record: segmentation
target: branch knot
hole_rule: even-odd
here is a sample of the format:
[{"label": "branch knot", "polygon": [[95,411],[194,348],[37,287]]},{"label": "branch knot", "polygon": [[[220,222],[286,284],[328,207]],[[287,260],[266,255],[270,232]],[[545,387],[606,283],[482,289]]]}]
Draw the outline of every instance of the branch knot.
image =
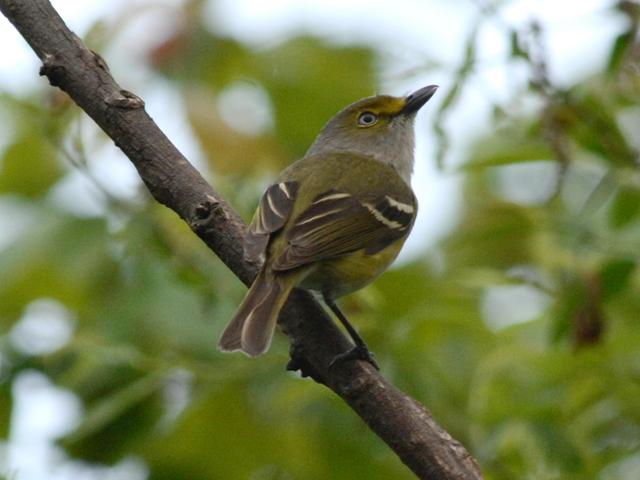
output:
[{"label": "branch knot", "polygon": [[123,89],[120,89],[109,94],[104,100],[108,105],[113,106],[118,108],[129,109],[134,109],[143,108],[145,105],[144,101],[139,97],[133,93]]},{"label": "branch knot", "polygon": [[222,217],[226,217],[226,213],[219,200],[210,195],[207,195],[205,200],[197,204],[194,209],[193,217],[189,223],[192,230],[197,233],[202,233],[209,225],[214,229],[216,224],[215,219]]},{"label": "branch knot", "polygon": [[308,377],[321,384],[326,384],[323,377],[317,369],[305,357],[301,348],[294,342],[290,346],[290,359],[286,366],[286,370],[294,372],[299,371],[301,376],[304,378]]},{"label": "branch knot", "polygon": [[66,72],[66,69],[53,54],[45,53],[42,62],[39,72],[39,76],[46,76],[53,87],[60,87],[63,77]]}]

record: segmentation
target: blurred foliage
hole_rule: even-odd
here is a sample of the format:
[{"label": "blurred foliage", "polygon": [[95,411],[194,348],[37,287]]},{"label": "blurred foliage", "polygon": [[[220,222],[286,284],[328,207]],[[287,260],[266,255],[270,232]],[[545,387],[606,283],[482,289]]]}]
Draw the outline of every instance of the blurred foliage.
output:
[{"label": "blurred foliage", "polygon": [[[267,49],[251,50],[233,39],[216,37],[196,21],[187,23],[190,27],[168,39],[150,53],[151,62],[163,73],[186,88],[190,118],[195,132],[212,161],[213,168],[220,173],[260,174],[266,166],[278,171],[285,167],[291,159],[302,156],[326,120],[354,99],[369,95],[375,90],[373,52],[367,48],[335,46],[311,37],[298,37]],[[225,126],[211,106],[215,102],[214,94],[238,83],[265,89],[268,93],[275,129],[267,135],[254,138],[240,135],[231,128]],[[346,72],[358,72],[358,81],[354,82],[351,74]]]},{"label": "blurred foliage", "polygon": [[[540,39],[545,26],[504,27],[511,49],[504,64],[528,67],[531,83],[510,102],[495,105],[492,131],[476,141],[455,173],[463,178],[463,211],[455,228],[434,250],[410,260],[343,302],[393,382],[427,405],[441,424],[472,451],[481,464],[487,479],[627,479],[640,462],[640,272],[640,177],[637,133],[640,129],[639,5],[623,1],[614,6],[627,23],[611,46],[610,60],[601,72],[568,87],[553,85]],[[7,221],[11,242],[0,249],[0,435],[6,439],[12,430],[13,384],[25,372],[37,370],[78,397],[84,408],[80,423],[59,442],[71,457],[107,465],[131,457],[143,460],[152,480],[231,478],[244,479],[413,478],[392,452],[338,399],[322,387],[284,371],[288,344],[279,335],[270,353],[257,361],[215,351],[216,338],[243,295],[244,288],[172,213],[155,204],[141,191],[135,200],[116,198],[94,173],[90,148],[77,135],[82,113],[48,89],[48,101],[0,96],[3,120],[12,119],[0,160],[0,202],[20,220]],[[269,176],[303,153],[325,121],[345,105],[376,90],[376,51],[361,46],[339,45],[305,35],[256,49],[208,31],[200,21],[202,2],[192,2],[179,12],[178,28],[147,53],[150,67],[180,92],[190,126],[208,160],[214,182],[247,217]],[[450,85],[444,86],[436,117],[440,164],[447,167],[445,118],[465,106],[459,102],[481,65],[475,43],[484,22],[492,21],[497,11],[483,11],[468,38]],[[48,351],[29,348],[28,311],[41,298],[53,299],[66,309],[73,335],[63,347]],[[234,112],[241,125],[230,124],[218,102],[237,88],[260,98],[271,120],[249,132],[242,129],[252,116]],[[80,214],[61,203],[55,189],[79,171],[101,200],[100,214]],[[532,310],[515,292],[535,297]],[[534,100],[535,108],[522,108],[522,99]],[[527,308],[534,312],[524,319],[516,315]]]}]

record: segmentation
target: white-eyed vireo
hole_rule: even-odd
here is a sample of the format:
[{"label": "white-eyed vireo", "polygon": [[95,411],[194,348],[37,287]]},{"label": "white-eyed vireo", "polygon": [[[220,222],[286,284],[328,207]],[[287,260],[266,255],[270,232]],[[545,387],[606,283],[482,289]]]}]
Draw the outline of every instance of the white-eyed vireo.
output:
[{"label": "white-eyed vireo", "polygon": [[380,95],[362,99],[348,106],[333,117],[322,130],[304,157],[283,170],[278,182],[270,186],[263,195],[244,240],[245,257],[250,260],[263,260],[263,265],[237,312],[220,338],[219,348],[224,351],[241,351],[250,356],[262,354],[269,348],[279,313],[293,287],[300,287],[318,292],[351,335],[356,347],[335,359],[361,358],[375,364],[365,343],[335,304],[336,298],[361,288],[379,276],[395,259],[411,229],[416,215],[417,205],[410,183],[414,160],[414,119],[418,111],[435,93],[437,86],[431,84],[405,97]]}]

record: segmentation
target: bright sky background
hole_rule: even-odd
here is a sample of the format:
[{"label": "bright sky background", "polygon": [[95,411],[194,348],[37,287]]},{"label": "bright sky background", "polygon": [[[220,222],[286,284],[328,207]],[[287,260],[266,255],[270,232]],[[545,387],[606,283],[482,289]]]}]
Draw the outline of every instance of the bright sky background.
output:
[{"label": "bright sky background", "polygon": [[[461,57],[462,45],[481,0],[436,1],[416,0],[269,0],[220,0],[210,7],[206,20],[213,30],[226,33],[255,46],[275,43],[297,33],[309,32],[341,42],[357,42],[379,47],[388,61],[381,88],[384,93],[402,94],[432,82],[447,88],[451,81],[451,72]],[[96,470],[66,460],[62,452],[54,447],[51,440],[70,430],[80,417],[82,407],[73,395],[52,385],[45,376],[35,372],[22,376],[13,390],[17,402],[9,445],[0,446],[0,471],[13,480],[119,479],[145,479],[145,466],[131,458],[113,468]],[[534,17],[544,24],[552,78],[566,86],[601,66],[613,38],[622,27],[622,19],[610,11],[611,0],[519,0],[502,10],[502,21],[513,26],[524,25]],[[156,11],[127,29],[125,38],[118,41],[105,55],[116,78],[147,101],[147,109],[169,136],[196,166],[203,167],[202,155],[183,118],[179,97],[160,80],[153,80],[140,62],[146,48],[170,27],[171,7],[181,4],[181,0],[166,0]],[[489,22],[481,32],[479,50],[485,63],[470,89],[464,93],[458,109],[448,118],[453,162],[467,150],[473,137],[489,130],[487,119],[492,100],[506,100],[527,81],[525,69],[503,69],[502,62],[508,47],[498,25]],[[452,227],[459,207],[458,180],[452,172],[438,172],[432,163],[434,141],[430,132],[430,105],[418,116],[415,186],[421,207],[420,216],[407,247],[408,253],[432,244]],[[32,51],[4,18],[0,18],[0,42],[3,52],[0,62],[0,91],[22,94],[44,87],[47,81],[37,75],[39,64]],[[115,14],[147,3],[137,0],[60,0],[52,2],[71,29],[82,36],[97,18],[113,19]],[[94,170],[116,195],[135,196],[140,178],[119,150],[110,145],[95,153]],[[71,175],[54,196],[56,200],[81,214],[91,215],[101,212],[91,187],[81,175]],[[47,302],[31,306],[19,328],[46,332],[52,318],[64,324],[71,314],[58,304]],[[29,220],[21,219],[21,210],[10,200],[0,198],[0,248],[7,245]],[[451,67],[449,71],[437,71],[423,78],[402,79],[399,66],[411,66],[411,56],[435,59]],[[6,146],[9,121],[0,111],[0,150]],[[60,327],[50,332],[59,343]],[[50,322],[40,323],[44,311]]]}]

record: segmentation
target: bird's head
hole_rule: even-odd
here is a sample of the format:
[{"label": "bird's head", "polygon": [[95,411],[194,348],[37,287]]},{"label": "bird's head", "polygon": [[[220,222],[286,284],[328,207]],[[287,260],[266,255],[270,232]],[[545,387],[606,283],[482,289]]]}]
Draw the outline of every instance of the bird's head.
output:
[{"label": "bird's head", "polygon": [[324,127],[308,151],[307,156],[338,151],[350,151],[372,157],[382,162],[391,164],[408,183],[413,169],[414,132],[413,123],[417,112],[434,94],[438,88],[435,84],[422,88],[404,97],[381,95],[364,98],[348,106],[336,114]]}]

